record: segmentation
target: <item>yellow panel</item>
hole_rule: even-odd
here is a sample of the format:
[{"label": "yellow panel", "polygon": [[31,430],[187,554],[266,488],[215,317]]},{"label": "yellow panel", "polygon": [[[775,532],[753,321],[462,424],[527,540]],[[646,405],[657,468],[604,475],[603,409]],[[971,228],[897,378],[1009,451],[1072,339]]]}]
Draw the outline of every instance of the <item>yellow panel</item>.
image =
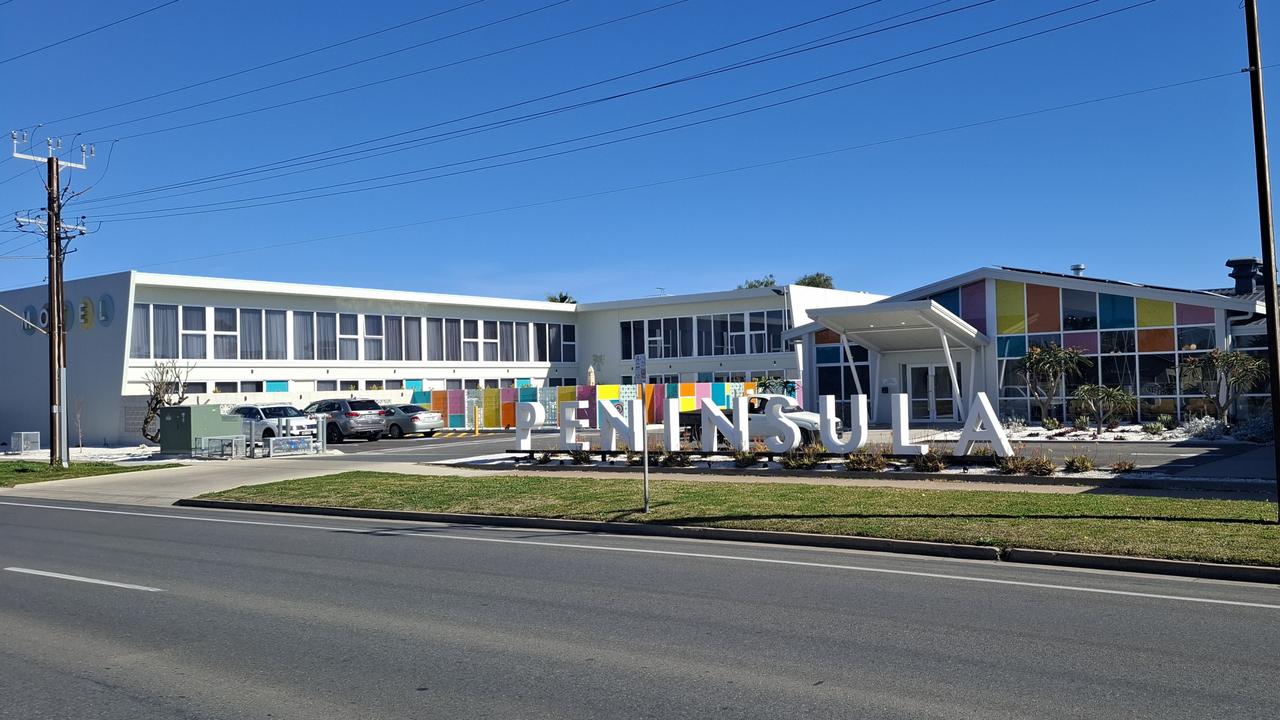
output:
[{"label": "yellow panel", "polygon": [[577,399],[577,390],[576,386],[562,386],[557,389],[557,400],[562,402],[565,401],[572,401]]},{"label": "yellow panel", "polygon": [[1153,327],[1170,326],[1174,325],[1175,308],[1174,303],[1170,302],[1137,298],[1137,327]]},{"label": "yellow panel", "polygon": [[697,410],[697,398],[690,396],[682,396],[680,399],[680,412],[689,412]]},{"label": "yellow panel", "polygon": [[1001,280],[996,280],[997,334],[1018,334],[1026,332],[1025,304],[1025,291],[1023,283]]},{"label": "yellow panel", "polygon": [[482,422],[484,426],[493,428],[500,426],[500,396],[499,389],[495,388],[485,388],[483,391],[483,399]]},{"label": "yellow panel", "polygon": [[596,400],[615,400],[619,399],[619,385],[598,385],[596,388]]}]

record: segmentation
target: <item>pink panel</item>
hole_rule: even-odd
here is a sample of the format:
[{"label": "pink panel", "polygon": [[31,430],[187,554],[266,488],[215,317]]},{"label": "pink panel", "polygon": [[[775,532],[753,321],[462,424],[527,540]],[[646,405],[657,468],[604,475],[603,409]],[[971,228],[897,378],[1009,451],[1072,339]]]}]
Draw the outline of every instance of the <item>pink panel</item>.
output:
[{"label": "pink panel", "polygon": [[1064,333],[1063,337],[1063,347],[1068,348],[1075,348],[1088,355],[1097,354],[1099,350],[1098,332],[1091,331],[1085,332]]},{"label": "pink panel", "polygon": [[465,390],[447,390],[447,405],[449,414],[462,414],[466,412],[465,403]]},{"label": "pink panel", "polygon": [[665,406],[665,396],[666,384],[658,384],[653,386],[653,393],[650,407],[652,412],[652,417],[651,422],[655,423],[659,423],[663,422]]},{"label": "pink panel", "polygon": [[500,402],[504,404],[517,402],[518,398],[518,388],[501,388],[499,394],[500,398]]},{"label": "pink panel", "polygon": [[579,417],[586,417],[591,427],[596,427],[596,417],[597,409],[595,403],[596,387],[588,385],[579,385],[577,388],[577,400],[586,400],[589,404],[587,410],[579,412]]},{"label": "pink panel", "polygon": [[711,389],[712,383],[696,383],[694,397],[697,398],[711,398]]},{"label": "pink panel", "polygon": [[986,304],[985,281],[979,281],[961,287],[961,318],[976,328],[979,332],[986,333]]},{"label": "pink panel", "polygon": [[1189,305],[1179,303],[1176,306],[1176,318],[1178,324],[1209,324],[1214,322],[1214,310],[1208,307]]}]

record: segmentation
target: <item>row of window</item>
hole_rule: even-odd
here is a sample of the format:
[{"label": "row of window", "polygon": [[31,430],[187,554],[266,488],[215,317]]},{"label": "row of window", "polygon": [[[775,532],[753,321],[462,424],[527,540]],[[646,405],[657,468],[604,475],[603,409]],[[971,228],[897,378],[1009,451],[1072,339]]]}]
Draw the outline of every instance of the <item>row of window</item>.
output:
[{"label": "row of window", "polygon": [[1043,285],[996,280],[996,334],[1040,333],[1085,330],[1159,327],[1213,323],[1215,314],[1213,308],[1159,300]]},{"label": "row of window", "polygon": [[[774,370],[702,372],[696,373],[696,380],[690,377],[694,374],[686,373],[683,381],[678,373],[650,375],[646,381],[650,384],[672,384],[693,381],[703,383],[713,382],[721,383],[745,382],[770,378],[785,378],[785,372],[775,369]],[[622,375],[620,382],[624,385],[634,384],[634,375]]]},{"label": "row of window", "polygon": [[1183,351],[1204,351],[1216,348],[1216,329],[1212,326],[1188,326],[1190,327],[1113,330],[997,336],[997,350],[999,358],[1019,358],[1026,355],[1029,347],[1047,347],[1051,345],[1077,349],[1086,354],[1122,354]]},{"label": "row of window", "polygon": [[649,359],[754,354],[783,352],[782,335],[788,323],[784,310],[761,310],[757,311],[625,321],[620,322],[621,356],[623,360],[632,360],[635,354],[645,354]]},{"label": "row of window", "polygon": [[[576,326],[569,324],[466,319],[215,307],[212,311],[212,358],[219,360],[275,360],[418,361],[426,361],[477,362],[576,362]],[[134,305],[130,357],[137,359],[208,359],[210,307],[138,303]],[[292,325],[292,349],[289,340],[290,321]]]}]

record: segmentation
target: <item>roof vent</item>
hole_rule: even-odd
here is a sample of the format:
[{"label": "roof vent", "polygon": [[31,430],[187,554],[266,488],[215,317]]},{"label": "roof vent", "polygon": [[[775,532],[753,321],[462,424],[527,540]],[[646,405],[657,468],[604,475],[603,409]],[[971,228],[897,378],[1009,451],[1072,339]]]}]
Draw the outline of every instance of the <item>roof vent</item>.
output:
[{"label": "roof vent", "polygon": [[1235,280],[1234,291],[1236,295],[1248,295],[1256,291],[1257,283],[1261,274],[1261,261],[1255,257],[1241,257],[1227,260],[1225,265],[1231,269],[1229,276]]},{"label": "roof vent", "polygon": [[1078,277],[1083,276],[1086,269],[1086,265],[1079,263],[1077,263],[1070,266],[1071,273]]}]

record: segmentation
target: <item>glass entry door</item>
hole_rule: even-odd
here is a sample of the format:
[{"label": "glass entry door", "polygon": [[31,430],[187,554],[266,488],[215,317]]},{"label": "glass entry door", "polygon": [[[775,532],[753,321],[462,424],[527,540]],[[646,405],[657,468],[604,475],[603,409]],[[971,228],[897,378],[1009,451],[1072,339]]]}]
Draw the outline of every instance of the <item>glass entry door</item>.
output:
[{"label": "glass entry door", "polygon": [[[954,395],[950,376],[945,365],[918,365],[907,367],[908,389],[911,419],[923,421],[952,421],[957,419]],[[957,367],[956,373],[957,381],[961,376]]]}]

